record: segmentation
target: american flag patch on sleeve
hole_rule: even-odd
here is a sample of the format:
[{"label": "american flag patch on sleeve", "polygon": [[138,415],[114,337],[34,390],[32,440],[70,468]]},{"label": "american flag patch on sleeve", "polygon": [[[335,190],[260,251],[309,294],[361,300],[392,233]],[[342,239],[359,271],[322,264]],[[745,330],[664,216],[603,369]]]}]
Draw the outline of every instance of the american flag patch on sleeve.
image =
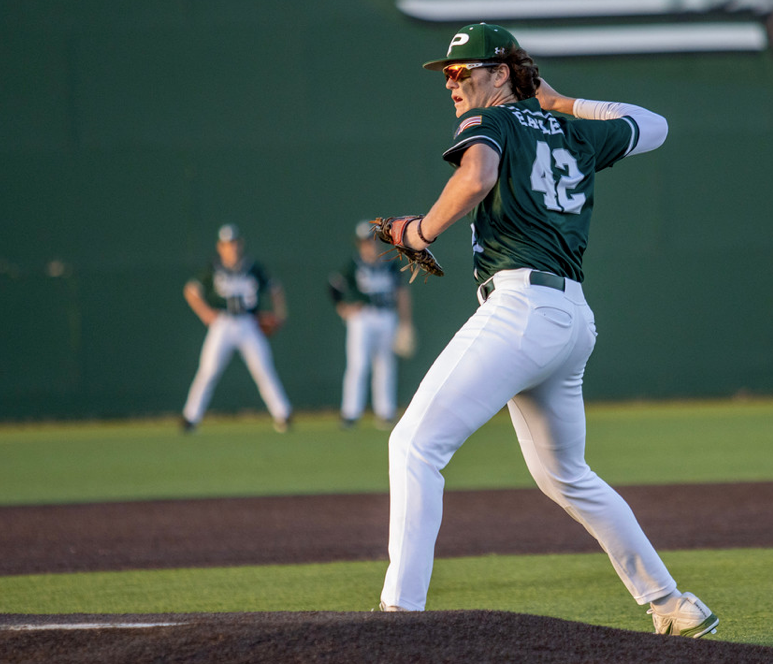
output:
[{"label": "american flag patch on sleeve", "polygon": [[462,132],[471,127],[479,125],[482,123],[482,116],[472,116],[466,119],[460,124],[455,133],[454,138],[458,137]]}]

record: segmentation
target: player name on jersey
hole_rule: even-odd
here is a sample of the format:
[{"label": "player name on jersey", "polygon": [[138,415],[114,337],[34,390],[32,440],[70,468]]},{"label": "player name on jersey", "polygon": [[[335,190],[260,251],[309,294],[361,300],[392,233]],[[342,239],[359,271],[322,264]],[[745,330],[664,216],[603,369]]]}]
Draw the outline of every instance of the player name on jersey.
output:
[{"label": "player name on jersey", "polygon": [[535,112],[523,109],[518,109],[507,106],[512,109],[512,114],[517,118],[521,125],[534,129],[540,130],[544,135],[551,135],[564,134],[563,130],[556,118],[549,114],[542,112]]}]

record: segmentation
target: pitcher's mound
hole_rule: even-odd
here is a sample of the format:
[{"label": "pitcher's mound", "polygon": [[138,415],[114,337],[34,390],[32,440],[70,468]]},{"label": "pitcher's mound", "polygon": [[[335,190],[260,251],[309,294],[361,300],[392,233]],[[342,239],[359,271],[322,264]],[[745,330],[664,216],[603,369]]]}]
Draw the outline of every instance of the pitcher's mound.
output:
[{"label": "pitcher's mound", "polygon": [[420,663],[473,664],[509,662],[551,664],[599,663],[632,664],[706,663],[749,664],[773,661],[773,648],[717,641],[716,637],[696,640],[620,630],[536,616],[494,611],[452,611],[415,613],[359,613],[303,612],[140,615],[0,615],[0,660],[6,664],[33,663],[81,664],[86,663],[136,664],[140,662],[241,664],[257,662],[340,663]]}]

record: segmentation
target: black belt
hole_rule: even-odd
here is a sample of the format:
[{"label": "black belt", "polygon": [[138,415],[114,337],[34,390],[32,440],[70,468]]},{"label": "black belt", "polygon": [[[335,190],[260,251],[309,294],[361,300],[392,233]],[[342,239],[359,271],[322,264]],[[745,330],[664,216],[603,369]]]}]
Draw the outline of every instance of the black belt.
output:
[{"label": "black belt", "polygon": [[[546,287],[561,291],[565,291],[565,278],[549,273],[532,270],[529,275],[529,280],[531,285],[537,285]],[[488,298],[495,289],[495,284],[493,278],[481,286],[481,291],[484,302]]]},{"label": "black belt", "polygon": [[547,287],[564,292],[565,290],[565,278],[550,273],[535,271],[533,270],[530,274],[529,278],[532,285],[538,285]]}]

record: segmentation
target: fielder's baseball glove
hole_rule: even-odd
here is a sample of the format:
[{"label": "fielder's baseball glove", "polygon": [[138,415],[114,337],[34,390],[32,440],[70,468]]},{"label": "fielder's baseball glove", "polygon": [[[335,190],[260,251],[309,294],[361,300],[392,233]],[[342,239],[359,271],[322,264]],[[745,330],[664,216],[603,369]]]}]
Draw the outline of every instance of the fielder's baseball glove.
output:
[{"label": "fielder's baseball glove", "polygon": [[414,326],[409,322],[401,322],[398,326],[394,337],[392,349],[397,356],[404,359],[410,359],[415,355],[417,344],[416,332]]},{"label": "fielder's baseball glove", "polygon": [[411,249],[403,244],[403,239],[406,228],[411,222],[423,219],[422,214],[413,216],[391,217],[384,219],[380,217],[372,221],[374,235],[385,243],[392,244],[400,261],[405,257],[408,263],[402,270],[410,270],[411,277],[408,283],[412,283],[421,270],[425,273],[425,282],[429,275],[443,276],[444,272],[432,253],[428,249],[418,250]]},{"label": "fielder's baseball glove", "polygon": [[279,331],[285,322],[277,316],[273,311],[260,311],[257,315],[258,324],[261,330],[266,337],[271,337]]}]

